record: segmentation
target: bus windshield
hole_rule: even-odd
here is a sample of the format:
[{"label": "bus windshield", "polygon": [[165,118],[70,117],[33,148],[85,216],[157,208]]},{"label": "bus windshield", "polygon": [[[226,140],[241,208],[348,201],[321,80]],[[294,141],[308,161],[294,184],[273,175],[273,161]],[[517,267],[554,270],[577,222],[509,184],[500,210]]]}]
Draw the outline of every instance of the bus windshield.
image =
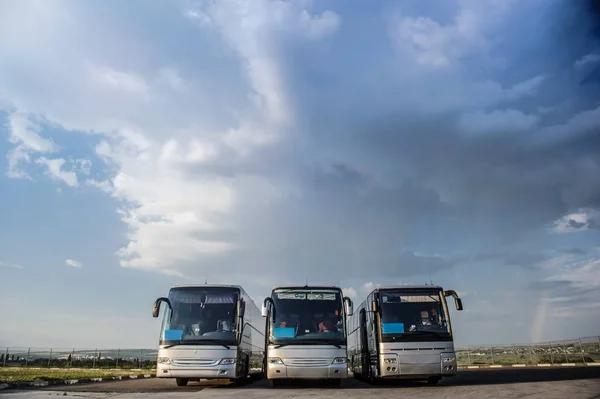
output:
[{"label": "bus windshield", "polygon": [[170,290],[169,297],[172,307],[164,313],[161,335],[161,344],[179,344],[187,342],[197,344],[235,344],[236,338],[236,313],[239,294],[238,290],[234,288],[206,287],[178,287]]},{"label": "bus windshield", "polygon": [[411,335],[429,335],[428,339],[432,339],[449,337],[450,333],[448,322],[448,316],[442,305],[442,298],[439,291],[423,292],[383,291],[380,293],[381,315],[381,330],[384,340],[386,336]]},{"label": "bus windshield", "polygon": [[326,290],[296,289],[292,290],[282,289],[273,292],[272,297],[275,307],[275,319],[271,318],[270,341],[274,343],[285,343],[291,341],[298,343],[313,343],[317,341],[335,344],[345,344],[345,327],[343,309],[343,301],[341,291],[337,290]]}]

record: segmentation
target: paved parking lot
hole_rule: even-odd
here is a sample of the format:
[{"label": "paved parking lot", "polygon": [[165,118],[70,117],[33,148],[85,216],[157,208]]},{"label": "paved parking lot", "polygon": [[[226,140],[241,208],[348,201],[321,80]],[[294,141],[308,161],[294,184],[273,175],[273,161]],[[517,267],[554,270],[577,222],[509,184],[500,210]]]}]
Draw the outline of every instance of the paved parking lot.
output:
[{"label": "paved parking lot", "polygon": [[165,397],[188,398],[241,398],[247,399],[286,398],[314,398],[322,397],[351,399],[374,395],[381,399],[402,397],[411,398],[463,397],[468,398],[504,398],[525,397],[550,399],[555,398],[600,398],[600,367],[574,367],[572,368],[553,368],[461,371],[457,377],[443,380],[438,386],[428,386],[423,383],[392,382],[374,386],[352,379],[346,380],[341,388],[328,388],[318,384],[292,384],[282,388],[272,389],[266,380],[259,380],[240,387],[234,387],[226,383],[205,382],[199,383],[192,382],[186,387],[176,387],[174,380],[153,379],[121,381],[59,387],[50,387],[36,390],[0,392],[1,399],[48,398],[53,396],[101,399],[116,398],[120,399]]}]

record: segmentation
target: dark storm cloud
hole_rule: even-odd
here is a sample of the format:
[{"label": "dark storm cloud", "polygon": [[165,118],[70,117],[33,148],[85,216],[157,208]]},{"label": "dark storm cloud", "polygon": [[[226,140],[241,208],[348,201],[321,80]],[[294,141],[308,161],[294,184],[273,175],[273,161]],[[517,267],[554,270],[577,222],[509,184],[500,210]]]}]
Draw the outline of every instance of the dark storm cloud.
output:
[{"label": "dark storm cloud", "polygon": [[568,280],[557,280],[553,281],[546,281],[534,282],[530,284],[531,288],[545,297],[551,299],[558,299],[561,305],[575,305],[588,302],[592,298],[597,298],[598,287],[580,287]]},{"label": "dark storm cloud", "polygon": [[561,220],[562,228],[571,231],[582,231],[590,229],[600,229],[600,224],[599,220],[600,216],[597,212],[591,213],[593,211],[585,210],[583,211],[586,212],[586,220],[577,220],[574,216],[570,215],[566,216]]},{"label": "dark storm cloud", "polygon": [[[455,215],[459,214],[464,225],[487,230],[509,238],[516,232],[543,226],[573,209],[581,207],[597,207],[600,203],[600,185],[594,183],[600,181],[600,170],[581,163],[584,156],[596,165],[600,157],[600,146],[582,146],[579,142],[567,140],[559,146],[542,150],[528,142],[527,138],[509,134],[497,137],[462,137],[450,123],[436,123],[432,120],[412,123],[405,121],[397,123],[374,123],[361,129],[352,138],[346,137],[358,129],[354,127],[344,132],[346,143],[353,139],[356,144],[352,149],[345,146],[358,168],[380,174],[381,178],[400,183],[406,178],[410,178],[417,186],[426,187],[437,196],[442,195],[453,205],[448,207]],[[419,201],[415,201],[414,211],[418,212]],[[427,211],[428,203],[424,201],[422,211]],[[383,212],[388,212],[388,208],[378,208]]]},{"label": "dark storm cloud", "polygon": [[[600,142],[599,124],[582,121],[582,113],[600,116],[596,100],[574,80],[578,73],[572,68],[576,61],[598,47],[598,38],[588,35],[595,23],[583,6],[578,7],[569,2],[554,2],[546,16],[552,16],[554,20],[540,20],[535,43],[511,41],[505,55],[512,61],[510,70],[497,77],[499,81],[509,81],[507,73],[513,74],[513,83],[535,76],[550,76],[540,85],[541,95],[524,97],[524,112],[534,104],[544,104],[546,90],[554,89],[552,96],[557,104],[574,98],[576,104],[551,125],[522,132],[505,130],[493,135],[484,134],[464,135],[457,123],[461,111],[452,111],[437,116],[416,112],[412,115],[402,108],[413,93],[399,90],[393,77],[377,84],[378,95],[374,95],[372,86],[355,86],[342,101],[344,111],[339,103],[333,104],[312,101],[306,107],[315,123],[303,122],[312,127],[303,138],[321,159],[347,163],[368,175],[375,175],[399,183],[408,177],[417,184],[446,199],[457,227],[478,229],[506,240],[517,240],[521,233],[548,225],[561,216],[580,207],[600,208]],[[439,102],[435,84],[452,91],[455,87],[445,79],[455,76],[442,74],[432,76],[420,89],[426,91],[431,87],[431,104]],[[510,31],[519,32],[519,24],[528,25],[531,14],[515,6],[515,14],[521,14]],[[333,114],[350,121],[342,127],[330,121]],[[474,93],[455,91],[457,102],[466,103],[463,97]],[[332,75],[330,85],[343,87]],[[310,84],[305,83],[302,93],[310,93]],[[518,101],[499,108],[518,106]],[[389,208],[381,207],[380,212],[389,212]],[[569,8],[568,18],[564,13],[565,7]],[[559,44],[553,40],[559,37],[563,40]],[[570,29],[564,37],[561,32]],[[322,125],[329,127],[323,132]]]},{"label": "dark storm cloud", "polygon": [[497,261],[509,266],[519,266],[524,268],[533,269],[542,262],[549,258],[545,255],[541,253],[512,252],[505,251],[501,252],[479,253],[469,259],[469,261],[476,263],[492,261]]},{"label": "dark storm cloud", "polygon": [[542,254],[536,253],[521,253],[519,254],[511,254],[506,258],[506,262],[508,265],[519,266],[526,268],[533,268],[548,258]]},{"label": "dark storm cloud", "polygon": [[[600,207],[600,133],[594,118],[600,111],[589,86],[581,86],[575,62],[595,50],[598,40],[588,34],[592,22],[573,24],[565,20],[565,6],[571,19],[584,18],[583,8],[573,8],[571,2],[555,1],[542,10],[531,5],[514,6],[504,28],[495,32],[486,54],[475,52],[449,68],[423,70],[389,49],[373,45],[389,34],[388,29],[374,26],[352,45],[329,38],[319,45],[294,42],[282,51],[282,71],[295,113],[295,122],[276,145],[259,150],[251,157],[226,156],[188,172],[216,174],[230,178],[255,175],[266,179],[281,193],[283,199],[269,204],[269,213],[260,212],[254,198],[243,198],[234,216],[240,227],[235,233],[237,248],[219,261],[224,265],[243,258],[250,268],[271,267],[276,264],[298,279],[308,272],[330,274],[341,267],[354,276],[402,276],[452,267],[459,259],[447,254],[452,247],[476,254],[475,261],[497,260],[504,264],[532,268],[547,257],[534,249],[486,253],[498,244],[518,244],[529,233],[551,225],[557,219],[582,207],[596,209]],[[491,129],[473,130],[468,118],[478,112],[485,116],[493,111],[506,112],[488,123]],[[510,127],[530,117],[539,123],[520,131]],[[427,248],[426,253],[446,252],[443,258],[414,255],[418,248]],[[503,59],[507,67],[489,67],[489,60]],[[357,57],[356,53],[372,49],[369,56]]]},{"label": "dark storm cloud", "polygon": [[406,245],[410,235],[421,226],[433,228],[452,213],[432,190],[425,189],[408,179],[397,187],[387,188],[371,184],[368,178],[349,167],[341,165],[333,165],[328,168],[315,168],[303,171],[299,181],[303,190],[297,196],[289,195],[284,203],[273,204],[268,214],[252,212],[250,201],[238,217],[245,228],[240,239],[244,244],[215,262],[223,262],[219,269],[237,267],[232,259],[243,259],[248,268],[253,270],[276,267],[284,268],[289,278],[302,279],[307,275],[323,279],[332,278],[336,280],[350,275],[356,278],[368,278],[372,275],[387,277],[409,276],[424,273],[431,273],[451,267],[456,263],[454,259],[416,252]]},{"label": "dark storm cloud", "polygon": [[469,259],[470,261],[477,262],[482,262],[493,261],[501,259],[504,259],[507,255],[507,253],[503,252],[491,252],[487,253],[479,253]]},{"label": "dark storm cloud", "polygon": [[587,253],[588,252],[584,250],[579,248],[572,248],[570,249],[564,251],[564,252],[571,255],[586,255]]},{"label": "dark storm cloud", "polygon": [[576,229],[580,229],[586,226],[587,226],[587,222],[578,222],[572,219],[569,219],[568,223],[568,227],[570,227]]}]

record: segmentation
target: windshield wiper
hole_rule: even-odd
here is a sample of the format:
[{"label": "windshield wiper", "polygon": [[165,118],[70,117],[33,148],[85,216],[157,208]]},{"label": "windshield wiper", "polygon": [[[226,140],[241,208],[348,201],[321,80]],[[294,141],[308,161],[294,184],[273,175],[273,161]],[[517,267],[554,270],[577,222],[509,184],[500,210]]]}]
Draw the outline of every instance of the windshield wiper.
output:
[{"label": "windshield wiper", "polygon": [[[275,345],[274,348],[275,349],[280,348],[285,346],[294,345],[298,344],[296,340],[289,341],[289,340],[286,342],[280,343]],[[273,344],[273,342],[271,341],[268,343]]]},{"label": "windshield wiper", "polygon": [[220,345],[226,348],[226,349],[230,349],[230,346],[227,345],[222,342],[222,341],[214,339],[201,339],[203,340],[198,340],[196,341],[200,343],[205,342],[212,342],[216,344]]},{"label": "windshield wiper", "polygon": [[338,343],[337,342],[339,341],[329,340],[315,340],[316,342],[321,343],[321,342],[332,345],[340,349],[341,349],[341,345]]},{"label": "windshield wiper", "polygon": [[183,345],[201,345],[205,343],[206,342],[210,342],[215,343],[224,347],[229,350],[231,348],[227,345],[218,340],[212,339],[201,339],[199,340],[182,340],[178,343],[165,346],[164,349],[166,349],[170,348],[174,346]]}]

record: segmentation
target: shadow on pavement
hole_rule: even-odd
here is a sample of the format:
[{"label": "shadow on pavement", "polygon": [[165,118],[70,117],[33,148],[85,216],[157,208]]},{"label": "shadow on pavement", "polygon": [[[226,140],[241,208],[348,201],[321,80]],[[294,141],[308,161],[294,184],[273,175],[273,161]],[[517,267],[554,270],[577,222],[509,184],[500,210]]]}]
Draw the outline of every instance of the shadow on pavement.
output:
[{"label": "shadow on pavement", "polygon": [[[480,385],[529,383],[536,382],[565,381],[583,379],[598,379],[600,385],[600,367],[566,367],[564,368],[537,368],[486,370],[478,370],[460,371],[456,377],[444,378],[436,385],[431,385],[432,390],[437,387]],[[368,388],[375,389],[379,388],[420,387],[428,386],[427,381],[388,380],[380,381],[374,384],[370,384],[354,378],[343,381],[341,388],[333,387],[326,382],[314,381],[292,381],[286,382],[274,389],[304,389],[308,388],[329,389],[363,389]],[[245,389],[267,389],[271,388],[270,382],[264,379],[242,386],[224,385],[212,388],[234,389],[238,388]]]},{"label": "shadow on pavement", "polygon": [[540,368],[483,370],[471,370],[459,371],[456,377],[442,379],[438,385],[428,386],[426,381],[386,380],[373,385],[351,377],[343,382],[341,387],[336,387],[326,382],[316,381],[289,381],[273,389],[269,380],[253,378],[240,385],[232,384],[227,381],[213,381],[189,382],[188,386],[178,387],[173,379],[152,379],[106,382],[55,387],[37,388],[42,390],[123,393],[191,392],[196,392],[206,389],[219,390],[223,389],[228,390],[266,389],[275,391],[290,389],[317,389],[336,390],[402,388],[422,388],[433,389],[456,386],[478,386],[498,384],[513,384],[539,382],[562,381],[585,379],[597,379],[600,387],[600,367],[587,367]]},{"label": "shadow on pavement", "polygon": [[[600,367],[587,367],[554,368],[537,368],[486,370],[475,370],[461,371],[454,377],[442,379],[437,386],[456,386],[527,383],[538,382],[563,381],[583,379],[599,379],[600,384]],[[361,387],[368,386],[374,388],[419,387],[428,384],[424,381],[386,380],[372,385],[367,383],[360,382]],[[430,387],[435,389],[435,385]]]},{"label": "shadow on pavement", "polygon": [[[335,384],[331,381],[307,380],[288,380],[280,381],[275,389],[269,380],[263,379],[256,379],[256,380],[243,385],[243,386],[231,384],[211,387],[211,388],[228,389],[234,389],[238,388],[249,389],[271,389],[275,390],[284,389],[332,389],[339,390],[340,386]],[[355,382],[347,380],[342,383],[341,388],[343,389],[349,387],[351,388],[352,383],[357,384]]]}]

